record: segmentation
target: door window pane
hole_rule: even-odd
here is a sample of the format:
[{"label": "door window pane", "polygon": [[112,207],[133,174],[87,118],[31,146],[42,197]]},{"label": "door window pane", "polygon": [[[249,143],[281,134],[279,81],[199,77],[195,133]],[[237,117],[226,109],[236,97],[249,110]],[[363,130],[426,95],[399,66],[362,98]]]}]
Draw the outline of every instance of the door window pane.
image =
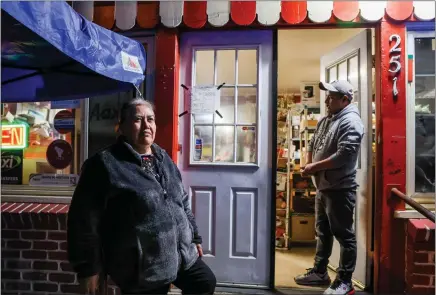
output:
[{"label": "door window pane", "polygon": [[222,116],[222,118],[215,113],[215,122],[218,123],[234,123],[234,119],[235,99],[235,91],[233,87],[223,87],[222,89],[221,87],[220,98],[220,107],[219,111]]},{"label": "door window pane", "polygon": [[195,52],[195,82],[197,86],[208,85],[214,85],[214,50],[199,50]]},{"label": "door window pane", "polygon": [[216,132],[215,136],[216,140],[215,147],[216,147],[215,154],[215,161],[220,162],[234,162],[234,126],[216,126]]},{"label": "door window pane", "polygon": [[253,87],[238,87],[238,105],[237,110],[238,108],[237,117],[238,123],[251,124],[255,124],[257,117],[257,88]]},{"label": "door window pane", "polygon": [[354,56],[348,60],[349,66],[348,76],[348,80],[355,90],[357,90],[359,86],[358,82],[359,80],[359,75],[358,60],[358,56]]},{"label": "door window pane", "polygon": [[335,66],[331,68],[328,71],[328,83],[330,83],[336,80],[337,80],[337,67]]},{"label": "door window pane", "polygon": [[257,84],[257,74],[258,70],[257,61],[257,50],[238,50],[238,84]]},{"label": "door window pane", "polygon": [[[2,131],[1,146],[1,183],[14,185],[31,184],[36,184],[42,179],[35,174],[50,174],[54,175],[79,174],[81,156],[80,152],[81,140],[81,110],[79,105],[71,105],[69,109],[65,109],[65,105],[59,109],[54,103],[48,102],[35,102],[31,103],[2,103],[2,118],[1,127]],[[69,182],[58,186],[71,186]]]},{"label": "door window pane", "polygon": [[235,84],[235,70],[236,70],[235,66],[236,60],[235,61],[236,51],[234,50],[217,50],[217,80],[216,84],[220,86],[223,82],[229,85]]},{"label": "door window pane", "polygon": [[203,124],[207,123],[211,124],[213,121],[213,114],[192,114],[193,122],[195,124]]},{"label": "door window pane", "polygon": [[256,163],[256,126],[237,126],[237,162]]},{"label": "door window pane", "polygon": [[[230,48],[226,49],[203,49],[196,51],[194,55],[196,59],[193,70],[195,74],[193,85],[205,85],[213,87],[221,86],[220,91],[220,105],[217,113],[192,115],[191,128],[195,135],[190,148],[191,162],[248,163],[256,163],[257,143],[255,138],[257,127],[258,101],[257,78],[258,74],[257,49],[243,48],[245,49]],[[206,133],[208,140],[203,138]],[[239,130],[237,135],[234,134]],[[214,74],[216,72],[216,80]]]},{"label": "door window pane", "polygon": [[340,63],[338,69],[339,67],[338,80],[347,80],[347,61],[343,61],[345,62]]},{"label": "door window pane", "polygon": [[193,160],[197,162],[212,162],[212,126],[195,126],[194,129],[193,155]]}]

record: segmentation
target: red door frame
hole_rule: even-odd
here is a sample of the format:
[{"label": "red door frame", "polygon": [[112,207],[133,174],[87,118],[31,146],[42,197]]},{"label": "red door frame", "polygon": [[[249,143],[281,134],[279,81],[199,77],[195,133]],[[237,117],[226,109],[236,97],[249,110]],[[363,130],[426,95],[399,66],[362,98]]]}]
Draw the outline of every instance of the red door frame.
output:
[{"label": "red door frame", "polygon": [[178,135],[178,120],[179,84],[179,63],[180,65],[179,49],[178,30],[174,29],[158,29],[156,36],[156,62],[155,66],[156,70],[155,91],[156,122],[158,129],[156,136],[156,143],[166,150],[170,157],[177,163]]},{"label": "red door frame", "polygon": [[[394,186],[405,192],[406,174],[406,86],[405,56],[406,30],[404,23],[395,23],[385,18],[376,26],[376,117],[377,127],[376,164],[374,240],[374,268],[373,281],[374,293],[400,293],[404,291],[405,271],[405,233],[402,221],[394,219],[395,210],[404,209],[404,205],[390,198],[390,189]],[[156,115],[158,128],[156,142],[166,150],[173,160],[177,162],[178,134],[179,74],[179,52],[178,31],[174,29],[159,28],[157,33],[156,40],[156,69],[157,73],[155,89]],[[399,93],[396,99],[392,98],[393,78],[389,73],[390,51],[393,44],[388,38],[393,34],[398,34],[402,39],[400,57],[402,68],[398,75],[397,86]],[[316,29],[325,28],[337,28],[336,24],[311,26]]]}]

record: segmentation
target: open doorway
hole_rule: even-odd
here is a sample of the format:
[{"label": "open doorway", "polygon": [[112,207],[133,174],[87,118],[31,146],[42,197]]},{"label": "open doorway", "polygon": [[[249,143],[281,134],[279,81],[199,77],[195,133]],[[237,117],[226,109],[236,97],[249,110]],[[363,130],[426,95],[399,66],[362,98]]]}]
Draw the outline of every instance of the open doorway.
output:
[{"label": "open doorway", "polygon": [[[373,181],[372,177],[375,164],[375,86],[375,72],[373,67],[374,45],[374,30],[356,29],[322,29],[278,30],[278,56],[277,171],[275,253],[275,287],[280,288],[309,288],[315,291],[322,291],[327,287],[303,287],[296,284],[293,277],[306,272],[313,265],[316,248],[315,215],[315,201],[316,189],[310,177],[302,177],[300,167],[304,166],[306,148],[316,128],[317,123],[325,114],[324,93],[320,92],[318,85],[320,80],[331,82],[337,79],[346,79],[354,86],[355,96],[353,102],[357,104],[365,125],[365,134],[358,161],[358,171],[357,180],[360,185],[356,200],[355,221],[358,249],[357,264],[353,279],[356,290],[364,289],[371,285],[371,263],[372,251]],[[335,270],[338,265],[340,253],[339,244],[335,240],[329,266],[329,275],[333,280],[336,275]]]}]

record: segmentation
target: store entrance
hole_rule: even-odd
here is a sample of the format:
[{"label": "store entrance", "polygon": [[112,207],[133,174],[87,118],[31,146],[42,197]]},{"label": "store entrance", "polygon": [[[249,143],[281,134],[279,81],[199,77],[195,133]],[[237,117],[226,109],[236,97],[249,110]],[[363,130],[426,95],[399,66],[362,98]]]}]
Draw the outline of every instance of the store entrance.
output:
[{"label": "store entrance", "polygon": [[[353,102],[357,104],[365,127],[365,133],[357,165],[358,172],[357,180],[360,185],[357,196],[355,214],[355,225],[358,255],[356,268],[353,279],[357,290],[366,288],[371,284],[373,199],[373,152],[375,128],[375,109],[374,102],[375,92],[372,62],[374,51],[372,46],[374,33],[365,29],[306,29],[304,30],[279,30],[278,35],[278,63],[277,168],[276,216],[275,287],[280,288],[310,288],[319,292],[327,288],[301,287],[295,283],[294,277],[305,272],[313,266],[316,244],[315,221],[315,200],[316,190],[311,178],[301,176],[300,169],[304,164],[306,148],[315,130],[317,122],[325,115],[324,93],[320,91],[318,85],[319,81],[331,82],[338,79],[347,80],[354,86],[355,93]],[[340,246],[335,239],[329,267],[329,274],[332,279],[336,276],[335,270],[339,264]]]}]

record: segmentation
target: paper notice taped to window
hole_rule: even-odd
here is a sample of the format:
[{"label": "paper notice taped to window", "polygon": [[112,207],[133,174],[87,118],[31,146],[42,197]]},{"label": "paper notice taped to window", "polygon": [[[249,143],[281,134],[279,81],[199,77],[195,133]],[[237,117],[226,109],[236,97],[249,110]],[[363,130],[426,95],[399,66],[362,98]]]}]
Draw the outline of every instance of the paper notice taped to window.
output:
[{"label": "paper notice taped to window", "polygon": [[213,113],[217,110],[219,110],[220,104],[220,91],[214,86],[194,86],[191,91],[190,110],[191,114],[202,114]]}]

